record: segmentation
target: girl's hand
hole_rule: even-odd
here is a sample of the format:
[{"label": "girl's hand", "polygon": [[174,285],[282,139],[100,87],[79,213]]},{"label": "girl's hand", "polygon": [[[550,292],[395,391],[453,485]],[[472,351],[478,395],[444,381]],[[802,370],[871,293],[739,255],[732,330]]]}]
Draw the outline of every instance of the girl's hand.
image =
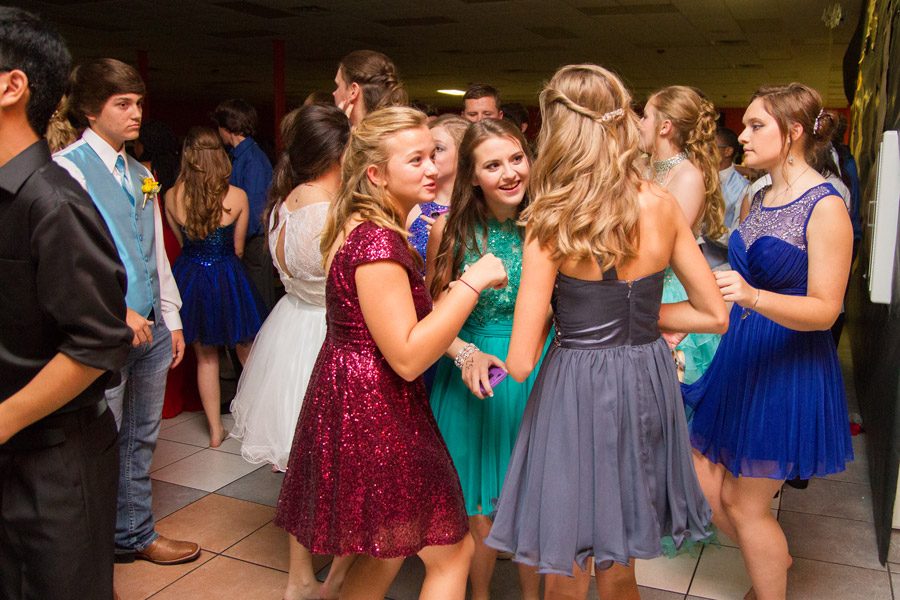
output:
[{"label": "girl's hand", "polygon": [[418,216],[418,218],[426,223],[426,229],[430,232],[436,220],[435,218],[431,218],[423,213]]},{"label": "girl's hand", "polygon": [[478,261],[468,267],[460,277],[465,279],[465,281],[475,289],[481,291],[489,287],[497,289],[502,289],[507,285],[508,281],[507,273],[501,260],[491,253],[487,253],[481,257]]},{"label": "girl's hand", "polygon": [[348,100],[341,100],[337,105],[338,108],[343,111],[348,118],[349,119],[353,110],[353,103]]},{"label": "girl's hand", "polygon": [[669,347],[673,350],[684,340],[687,335],[686,333],[662,333],[661,335],[667,343]]},{"label": "girl's hand", "polygon": [[758,296],[758,290],[749,285],[737,271],[730,270],[728,271],[718,271],[713,273],[723,298],[727,302],[734,302],[743,308],[747,308],[752,306]]},{"label": "girl's hand", "polygon": [[[478,351],[463,364],[461,372],[462,380],[469,389],[471,393],[480,399],[493,396],[493,391],[489,383],[489,370],[491,366],[497,366],[501,368],[505,371],[507,370],[505,363],[495,356]],[[481,386],[487,393],[481,394]]]}]

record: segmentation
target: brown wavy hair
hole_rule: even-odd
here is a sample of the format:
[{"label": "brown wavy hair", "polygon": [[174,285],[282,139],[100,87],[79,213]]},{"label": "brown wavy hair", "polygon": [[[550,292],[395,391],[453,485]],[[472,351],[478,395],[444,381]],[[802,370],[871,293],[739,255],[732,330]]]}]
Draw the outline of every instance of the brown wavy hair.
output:
[{"label": "brown wavy hair", "polygon": [[712,103],[696,88],[685,86],[669,86],[658,91],[651,96],[647,103],[653,105],[659,113],[657,124],[663,119],[667,119],[673,124],[673,143],[686,153],[691,162],[701,171],[705,189],[705,200],[701,215],[701,232],[714,239],[718,239],[728,231],[724,226],[724,203],[718,171],[720,157],[716,143],[717,113]]},{"label": "brown wavy hair", "polygon": [[532,203],[522,216],[529,226],[529,236],[551,252],[554,259],[571,258],[578,260],[592,257],[606,270],[636,255],[639,213],[638,193],[642,183],[638,119],[631,107],[631,96],[619,78],[609,70],[593,64],[566,65],[557,71],[541,92],[539,101],[543,124],[537,142],[537,159],[530,185]]},{"label": "brown wavy hair", "polygon": [[[490,138],[503,137],[511,139],[518,143],[530,165],[532,160],[529,147],[520,129],[507,120],[484,119],[469,125],[458,148],[458,167],[450,204],[436,258],[434,274],[430,288],[433,297],[437,297],[449,283],[460,275],[466,249],[474,249],[483,253],[487,246],[486,236],[488,219],[490,214],[481,187],[473,185],[475,170],[474,152],[481,143]],[[528,204],[527,194],[517,208],[517,219]],[[519,235],[523,235],[523,228],[519,225]]]},{"label": "brown wavy hair", "polygon": [[[393,136],[403,131],[426,126],[426,114],[412,108],[395,106],[381,109],[368,114],[352,132],[342,163],[342,184],[338,197],[330,207],[321,238],[320,247],[323,257],[327,257],[336,240],[343,235],[344,227],[356,212],[361,219],[371,222],[380,227],[395,231],[406,241],[409,234],[405,226],[405,216],[401,214],[383,187],[373,184],[366,174],[368,167],[374,165],[385,166],[390,158],[385,143]],[[409,245],[410,256],[421,266],[421,256]]]},{"label": "brown wavy hair", "polygon": [[194,127],[188,132],[183,145],[180,173],[176,185],[181,184],[185,213],[184,229],[190,239],[203,239],[220,226],[223,212],[231,212],[222,205],[229,188],[229,178],[231,174],[231,165],[222,143],[217,133],[209,127]]},{"label": "brown wavy hair", "polygon": [[801,83],[794,82],[787,85],[760,87],[749,100],[762,99],[766,110],[775,120],[786,142],[784,150],[785,160],[792,147],[793,142],[788,134],[791,123],[799,123],[803,129],[803,133],[799,140],[805,160],[817,170],[821,171],[827,160],[830,149],[831,140],[837,121],[834,114],[823,109],[821,96],[816,90]]},{"label": "brown wavy hair", "polygon": [[400,79],[393,61],[382,53],[370,50],[360,50],[349,53],[340,61],[339,68],[347,84],[356,83],[361,87],[366,113],[388,106],[404,106],[408,104],[408,95]]}]

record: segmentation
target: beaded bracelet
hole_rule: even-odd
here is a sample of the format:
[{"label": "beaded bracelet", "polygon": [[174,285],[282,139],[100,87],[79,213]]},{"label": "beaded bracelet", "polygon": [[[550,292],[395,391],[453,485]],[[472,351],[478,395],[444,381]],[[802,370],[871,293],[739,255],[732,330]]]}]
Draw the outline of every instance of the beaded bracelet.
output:
[{"label": "beaded bracelet", "polygon": [[478,347],[473,343],[467,343],[457,354],[454,360],[455,367],[462,369],[466,361],[476,353],[480,351]]}]

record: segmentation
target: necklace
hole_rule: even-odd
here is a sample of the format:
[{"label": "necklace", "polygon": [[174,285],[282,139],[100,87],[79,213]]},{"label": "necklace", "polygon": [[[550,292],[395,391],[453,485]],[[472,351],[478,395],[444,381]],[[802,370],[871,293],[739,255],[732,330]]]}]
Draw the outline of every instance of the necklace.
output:
[{"label": "necklace", "polygon": [[802,176],[808,171],[809,171],[812,165],[808,165],[800,174],[796,176],[792,182],[789,181],[787,187],[781,191],[777,193],[773,193],[770,201],[772,204],[768,205],[767,208],[773,208],[772,203],[773,204],[783,199],[788,193],[792,191],[793,185],[797,183]]},{"label": "necklace", "polygon": [[654,179],[658,184],[663,185],[667,179],[669,173],[674,167],[688,159],[686,152],[682,151],[667,159],[658,161],[653,161]]},{"label": "necklace", "polygon": [[321,185],[309,182],[301,183],[301,186],[306,186],[316,188],[320,190],[324,193],[331,198],[334,197],[335,194]]}]

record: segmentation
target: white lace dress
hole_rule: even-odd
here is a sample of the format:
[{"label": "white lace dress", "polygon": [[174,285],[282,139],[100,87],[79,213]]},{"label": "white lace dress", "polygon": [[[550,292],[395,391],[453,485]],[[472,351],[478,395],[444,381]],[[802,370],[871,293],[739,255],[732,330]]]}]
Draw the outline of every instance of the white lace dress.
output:
[{"label": "white lace dress", "polygon": [[[324,202],[305,206],[290,212],[281,204],[278,228],[269,234],[269,244],[273,261],[287,293],[275,306],[256,337],[230,409],[235,421],[231,436],[242,441],[241,454],[251,463],[270,463],[281,470],[286,469],[296,424],[311,373],[326,333],[325,308],[325,275],[319,243],[329,204]],[[284,258],[289,273],[283,269],[276,258],[276,244],[284,228]]]}]

